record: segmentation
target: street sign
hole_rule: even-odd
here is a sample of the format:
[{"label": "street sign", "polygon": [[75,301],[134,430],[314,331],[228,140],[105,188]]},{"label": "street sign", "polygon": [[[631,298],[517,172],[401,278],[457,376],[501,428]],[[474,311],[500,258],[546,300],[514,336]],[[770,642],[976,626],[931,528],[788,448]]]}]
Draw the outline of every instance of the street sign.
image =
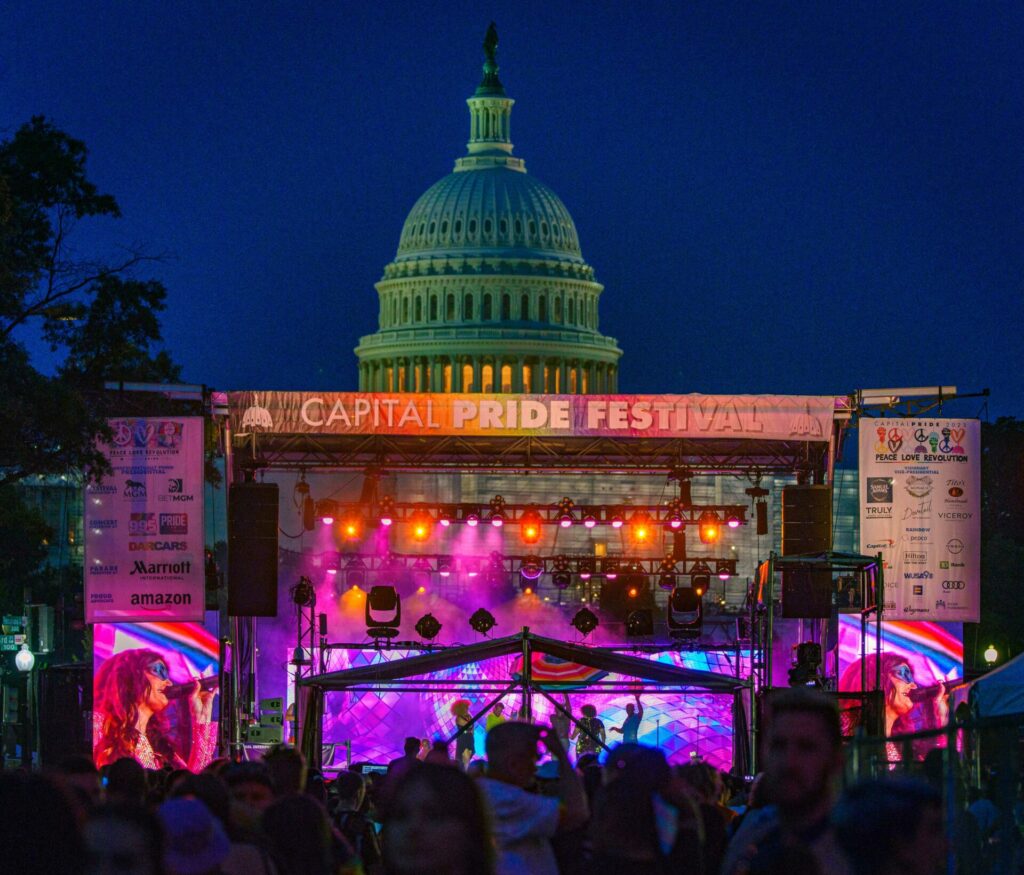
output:
[{"label": "street sign", "polygon": [[4,626],[14,626],[23,627],[26,622],[26,618],[23,616],[3,615],[1,624]]},{"label": "street sign", "polygon": [[6,635],[0,635],[0,652],[8,652],[20,650],[22,644],[26,643],[27,637],[25,634],[10,634]]}]

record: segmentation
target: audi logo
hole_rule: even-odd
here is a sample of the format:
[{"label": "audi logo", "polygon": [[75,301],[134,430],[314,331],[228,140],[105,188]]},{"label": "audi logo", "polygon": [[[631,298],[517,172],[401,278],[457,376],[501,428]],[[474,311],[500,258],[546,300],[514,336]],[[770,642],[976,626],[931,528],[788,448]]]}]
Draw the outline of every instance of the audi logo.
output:
[{"label": "audi logo", "polygon": [[965,581],[959,580],[946,580],[942,581],[942,590],[963,590],[966,585]]}]

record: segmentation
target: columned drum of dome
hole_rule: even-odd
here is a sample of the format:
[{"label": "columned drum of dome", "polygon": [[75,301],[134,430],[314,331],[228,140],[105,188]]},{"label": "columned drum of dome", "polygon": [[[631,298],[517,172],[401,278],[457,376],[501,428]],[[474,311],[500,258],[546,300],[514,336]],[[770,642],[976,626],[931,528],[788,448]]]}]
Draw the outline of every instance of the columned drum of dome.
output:
[{"label": "columned drum of dome", "polygon": [[413,206],[402,229],[397,254],[376,286],[379,297],[379,331],[361,338],[355,352],[359,359],[359,386],[362,391],[421,392],[616,393],[620,351],[614,339],[599,332],[598,305],[603,287],[595,281],[593,268],[584,261],[573,219],[556,193],[527,173],[523,160],[512,156],[510,125],[512,103],[499,80],[495,54],[497,39],[492,26],[485,41],[486,58],[482,82],[468,102],[471,122],[467,154],[456,161],[454,171],[430,187]]}]

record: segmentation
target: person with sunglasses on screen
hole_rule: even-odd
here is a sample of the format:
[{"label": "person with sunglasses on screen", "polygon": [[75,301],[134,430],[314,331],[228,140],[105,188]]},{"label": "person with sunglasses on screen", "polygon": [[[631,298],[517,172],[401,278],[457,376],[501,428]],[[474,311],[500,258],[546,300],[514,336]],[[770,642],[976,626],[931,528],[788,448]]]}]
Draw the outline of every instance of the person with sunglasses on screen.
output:
[{"label": "person with sunglasses on screen", "polygon": [[197,678],[186,693],[187,713],[177,713],[178,720],[172,722],[170,691],[173,686],[165,659],[157,651],[144,648],[122,651],[109,658],[99,667],[94,679],[94,760],[100,768],[123,758],[133,758],[146,769],[159,769],[165,766],[199,771],[213,759],[216,743],[216,726],[212,721],[212,707],[215,690],[203,691]]}]

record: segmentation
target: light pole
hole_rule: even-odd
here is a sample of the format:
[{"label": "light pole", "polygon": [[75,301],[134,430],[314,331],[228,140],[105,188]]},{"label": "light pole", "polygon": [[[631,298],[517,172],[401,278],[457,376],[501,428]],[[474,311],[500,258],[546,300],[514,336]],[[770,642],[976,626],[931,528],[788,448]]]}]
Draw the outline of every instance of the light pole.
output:
[{"label": "light pole", "polygon": [[32,764],[32,743],[34,727],[33,678],[32,673],[35,663],[35,656],[27,644],[22,644],[20,649],[15,656],[15,664],[18,670],[25,675],[25,698],[22,725],[22,764],[30,768]]},{"label": "light pole", "polygon": [[995,644],[990,644],[986,649],[983,654],[986,664],[990,667],[994,665],[998,661],[999,655],[998,651],[994,645]]}]

